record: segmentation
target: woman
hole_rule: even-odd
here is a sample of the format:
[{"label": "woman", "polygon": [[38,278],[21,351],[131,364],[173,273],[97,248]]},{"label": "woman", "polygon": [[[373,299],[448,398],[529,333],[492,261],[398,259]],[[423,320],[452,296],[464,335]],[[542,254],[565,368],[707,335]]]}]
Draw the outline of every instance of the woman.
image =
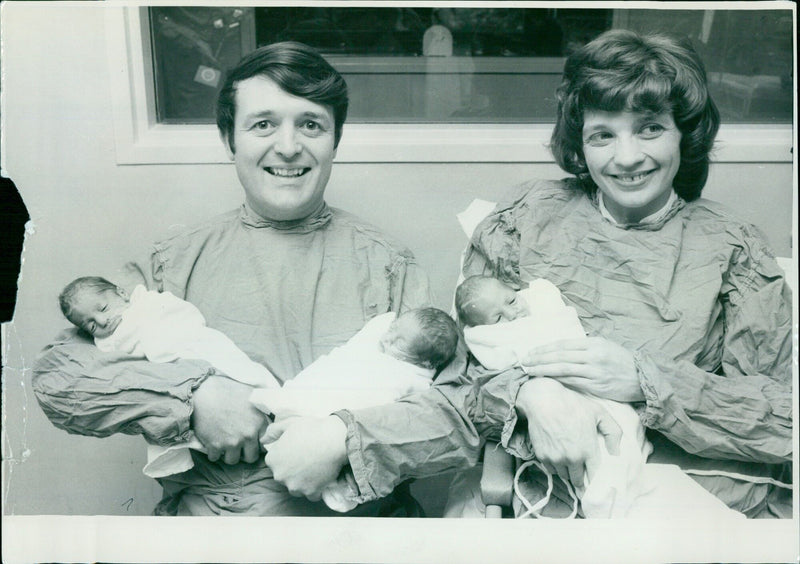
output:
[{"label": "woman", "polygon": [[[791,490],[776,483],[792,479],[791,296],[771,251],[754,227],[736,219],[722,206],[700,198],[708,173],[710,154],[720,117],[707,91],[703,65],[690,45],[660,36],[642,37],[630,31],[615,30],[604,34],[569,57],[558,93],[558,116],[551,143],[557,163],[576,178],[524,183],[477,228],[464,263],[464,275],[489,274],[521,287],[539,277],[557,284],[568,304],[576,308],[591,340],[578,342],[565,341],[530,351],[532,374],[550,377],[531,380],[517,371],[496,376],[480,391],[484,397],[504,398],[512,415],[503,423],[503,443],[524,459],[535,455],[561,475],[579,483],[596,446],[587,432],[577,437],[563,434],[581,408],[581,399],[565,388],[635,405],[656,449],[650,460],[711,472],[695,479],[730,506],[750,516],[791,516]],[[517,429],[517,416],[527,419],[530,442]]]}]

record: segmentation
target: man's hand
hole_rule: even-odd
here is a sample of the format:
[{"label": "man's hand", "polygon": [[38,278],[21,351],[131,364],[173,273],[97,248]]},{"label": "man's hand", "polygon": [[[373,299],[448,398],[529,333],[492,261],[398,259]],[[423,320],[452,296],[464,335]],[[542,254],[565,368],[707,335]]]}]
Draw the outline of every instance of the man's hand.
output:
[{"label": "man's hand", "polygon": [[268,427],[262,440],[267,449],[266,464],[272,470],[274,479],[285,486],[291,495],[304,496],[313,502],[319,500],[324,487],[335,480],[347,461],[346,448],[346,439],[347,429],[343,421],[335,415],[322,418],[304,417],[293,417],[274,423]]},{"label": "man's hand", "polygon": [[548,378],[534,378],[523,384],[518,395],[516,406],[522,415],[527,419],[530,438],[536,458],[564,479],[569,481],[577,488],[583,487],[586,473],[591,479],[600,456],[598,434],[603,436],[609,454],[618,454],[622,430],[617,423],[605,409],[574,391],[565,388],[559,383]]},{"label": "man's hand", "polygon": [[255,462],[260,455],[260,444],[259,439],[265,430],[268,423],[267,417],[250,404],[249,398],[252,387],[225,377],[213,376],[208,378],[198,387],[193,396],[192,426],[196,436],[206,448],[209,460],[215,461],[221,458],[228,464],[237,464],[240,460],[250,463]]},{"label": "man's hand", "polygon": [[529,374],[536,376],[544,376],[555,379],[570,388],[599,397],[624,402],[642,401],[645,399],[639,381],[633,354],[623,347],[604,338],[595,337],[586,339],[564,340],[532,349],[521,363]]}]

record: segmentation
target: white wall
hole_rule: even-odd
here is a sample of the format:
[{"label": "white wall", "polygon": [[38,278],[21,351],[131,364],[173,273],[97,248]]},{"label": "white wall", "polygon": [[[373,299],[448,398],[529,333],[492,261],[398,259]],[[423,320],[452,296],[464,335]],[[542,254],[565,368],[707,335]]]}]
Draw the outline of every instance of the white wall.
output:
[{"label": "white wall", "polygon": [[[110,275],[127,258],[174,229],[239,205],[241,196],[233,168],[228,165],[116,165],[102,3],[78,7],[50,5],[44,11],[34,3],[5,3],[3,7],[3,167],[20,188],[34,225],[26,241],[20,291],[14,323],[4,326],[3,409],[3,501],[6,514],[148,514],[159,497],[157,484],[141,476],[144,442],[135,436],[95,439],[68,435],[49,424],[30,391],[30,367],[36,354],[66,324],[58,312],[56,297],[63,285],[77,275],[93,273]],[[441,307],[449,307],[460,251],[465,243],[454,216],[476,196],[491,198],[510,185],[533,176],[560,177],[558,169],[552,164],[388,164],[337,164],[328,189],[328,201],[378,225],[410,246],[430,275]],[[780,255],[791,254],[792,174],[791,163],[728,163],[714,167],[706,195],[724,201],[764,230]]]}]

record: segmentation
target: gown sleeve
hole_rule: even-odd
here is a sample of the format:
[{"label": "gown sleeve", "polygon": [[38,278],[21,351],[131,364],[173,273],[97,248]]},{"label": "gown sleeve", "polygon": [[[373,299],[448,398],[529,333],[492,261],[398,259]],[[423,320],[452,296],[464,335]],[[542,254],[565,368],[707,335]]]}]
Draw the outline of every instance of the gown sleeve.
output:
[{"label": "gown sleeve", "polygon": [[709,458],[775,463],[790,461],[792,457],[792,325],[791,292],[785,282],[783,273],[762,238],[743,227],[742,241],[723,280],[721,295],[725,324],[721,367],[714,373],[705,372],[689,362],[672,360],[655,353],[636,353],[640,382],[646,398],[646,407],[641,415],[644,425],[657,430],[688,452]]},{"label": "gown sleeve", "polygon": [[[39,404],[48,418],[55,426],[71,433],[99,437],[105,437],[116,433],[141,434],[150,442],[163,445],[179,443],[194,438],[190,426],[193,392],[214,370],[209,364],[198,360],[182,360],[171,363],[158,364],[119,353],[101,351],[78,329],[67,329],[42,351],[33,365],[32,388]],[[128,290],[139,284],[160,290],[158,281],[145,262],[128,264],[118,283]]]}]

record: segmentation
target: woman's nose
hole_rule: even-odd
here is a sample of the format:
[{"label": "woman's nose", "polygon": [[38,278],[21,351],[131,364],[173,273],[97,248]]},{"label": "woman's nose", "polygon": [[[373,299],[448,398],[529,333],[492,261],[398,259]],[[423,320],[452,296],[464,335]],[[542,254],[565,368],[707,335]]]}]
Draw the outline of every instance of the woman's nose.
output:
[{"label": "woman's nose", "polygon": [[297,133],[294,126],[283,126],[279,132],[275,145],[275,151],[285,158],[292,158],[302,151],[302,145],[298,142]]},{"label": "woman's nose", "polygon": [[644,155],[639,142],[634,136],[630,137],[619,137],[615,143],[614,159],[615,163],[624,167],[630,167],[636,165],[644,159]]}]

